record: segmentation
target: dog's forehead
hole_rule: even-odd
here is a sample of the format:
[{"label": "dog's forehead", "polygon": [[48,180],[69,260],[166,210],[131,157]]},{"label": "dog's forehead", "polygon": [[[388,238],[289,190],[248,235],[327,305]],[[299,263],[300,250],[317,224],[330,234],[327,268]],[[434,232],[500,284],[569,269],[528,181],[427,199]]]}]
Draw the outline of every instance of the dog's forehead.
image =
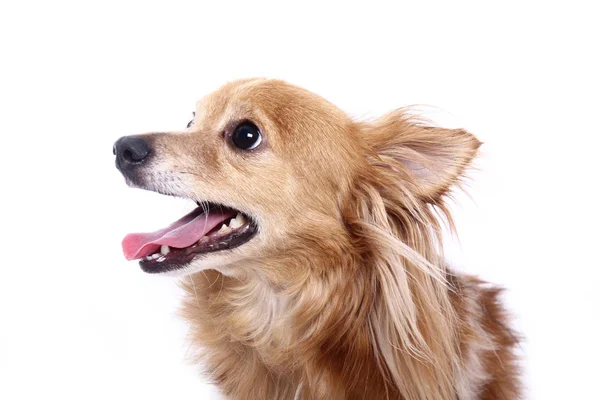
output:
[{"label": "dog's forehead", "polygon": [[261,80],[248,80],[246,81],[238,81],[228,84],[209,94],[196,102],[195,119],[197,125],[212,126],[212,127],[223,126],[232,120],[248,118],[260,112],[261,104],[261,96],[256,95],[265,89],[260,87]]}]

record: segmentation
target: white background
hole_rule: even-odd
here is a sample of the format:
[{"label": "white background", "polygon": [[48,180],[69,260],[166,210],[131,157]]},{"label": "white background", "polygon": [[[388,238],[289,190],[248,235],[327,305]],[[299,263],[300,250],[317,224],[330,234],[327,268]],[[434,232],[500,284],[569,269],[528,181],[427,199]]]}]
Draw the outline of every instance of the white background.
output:
[{"label": "white background", "polygon": [[455,208],[461,242],[449,240],[448,252],[455,266],[507,287],[506,301],[516,316],[515,326],[527,337],[522,346],[529,399],[589,399],[597,395],[600,308],[598,168],[599,107],[598,12],[577,2],[502,2],[498,4],[412,1],[355,5],[299,2],[295,5],[213,2],[54,2],[5,1],[0,6],[0,143],[2,254],[0,281],[0,399],[62,398],[67,399],[217,399],[216,391],[200,378],[196,367],[186,364],[186,326],[176,315],[180,293],[174,279],[143,274],[136,264],[124,261],[119,244],[125,232],[158,228],[181,216],[192,205],[127,187],[113,165],[112,144],[119,136],[153,130],[180,129],[189,121],[195,100],[231,79],[258,76],[282,78],[323,95],[355,117],[374,116],[405,104],[429,104],[428,114],[442,125],[468,128],[486,143],[468,196],[459,194]]}]

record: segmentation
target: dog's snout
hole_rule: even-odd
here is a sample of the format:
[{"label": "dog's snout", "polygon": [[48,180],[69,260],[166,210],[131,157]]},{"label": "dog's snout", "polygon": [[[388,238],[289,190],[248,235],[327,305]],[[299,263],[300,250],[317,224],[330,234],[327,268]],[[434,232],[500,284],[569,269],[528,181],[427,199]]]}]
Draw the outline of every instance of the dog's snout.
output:
[{"label": "dog's snout", "polygon": [[151,149],[147,140],[141,137],[135,136],[125,136],[116,141],[113,147],[113,153],[116,157],[116,164],[117,168],[124,172],[124,170],[133,166],[141,164],[148,159]]}]

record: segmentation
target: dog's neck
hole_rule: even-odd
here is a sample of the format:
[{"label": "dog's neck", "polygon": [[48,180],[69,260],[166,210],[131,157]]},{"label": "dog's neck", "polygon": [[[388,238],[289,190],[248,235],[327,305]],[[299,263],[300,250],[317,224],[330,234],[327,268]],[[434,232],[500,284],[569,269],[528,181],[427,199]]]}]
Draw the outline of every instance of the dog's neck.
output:
[{"label": "dog's neck", "polygon": [[[260,273],[247,273],[238,277],[225,276],[215,271],[209,271],[191,276],[192,285],[186,285],[189,293],[184,309],[188,320],[192,321],[192,335],[198,338],[198,344],[222,342],[223,345],[248,351],[268,369],[274,368],[279,371],[288,371],[294,382],[311,382],[320,371],[329,371],[338,374],[351,374],[362,369],[368,369],[371,375],[367,379],[377,386],[386,374],[381,371],[380,361],[396,363],[399,373],[415,385],[431,372],[408,353],[395,348],[397,337],[391,337],[398,331],[390,331],[390,320],[389,305],[385,304],[382,285],[374,271],[374,267],[369,260],[346,258],[344,263],[333,265],[331,255],[309,260],[297,254],[293,257],[288,253],[290,259],[280,258],[277,265],[280,270],[296,268],[296,280],[286,285],[278,285]],[[307,273],[302,274],[298,264],[299,259],[306,260]],[[276,266],[261,264],[262,271]],[[381,345],[387,341],[394,345],[386,347]],[[395,308],[395,314],[403,311]],[[449,356],[441,354],[440,359]],[[402,390],[413,391],[407,387]]]}]

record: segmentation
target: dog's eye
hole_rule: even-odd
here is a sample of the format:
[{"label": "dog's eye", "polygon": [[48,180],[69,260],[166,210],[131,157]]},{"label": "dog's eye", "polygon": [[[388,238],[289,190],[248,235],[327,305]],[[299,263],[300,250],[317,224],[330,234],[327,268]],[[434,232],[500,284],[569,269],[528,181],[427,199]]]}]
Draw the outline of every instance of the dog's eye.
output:
[{"label": "dog's eye", "polygon": [[243,122],[242,124],[238,125],[231,136],[231,140],[235,147],[244,150],[251,150],[257,147],[262,141],[262,136],[259,129],[251,122]]}]

